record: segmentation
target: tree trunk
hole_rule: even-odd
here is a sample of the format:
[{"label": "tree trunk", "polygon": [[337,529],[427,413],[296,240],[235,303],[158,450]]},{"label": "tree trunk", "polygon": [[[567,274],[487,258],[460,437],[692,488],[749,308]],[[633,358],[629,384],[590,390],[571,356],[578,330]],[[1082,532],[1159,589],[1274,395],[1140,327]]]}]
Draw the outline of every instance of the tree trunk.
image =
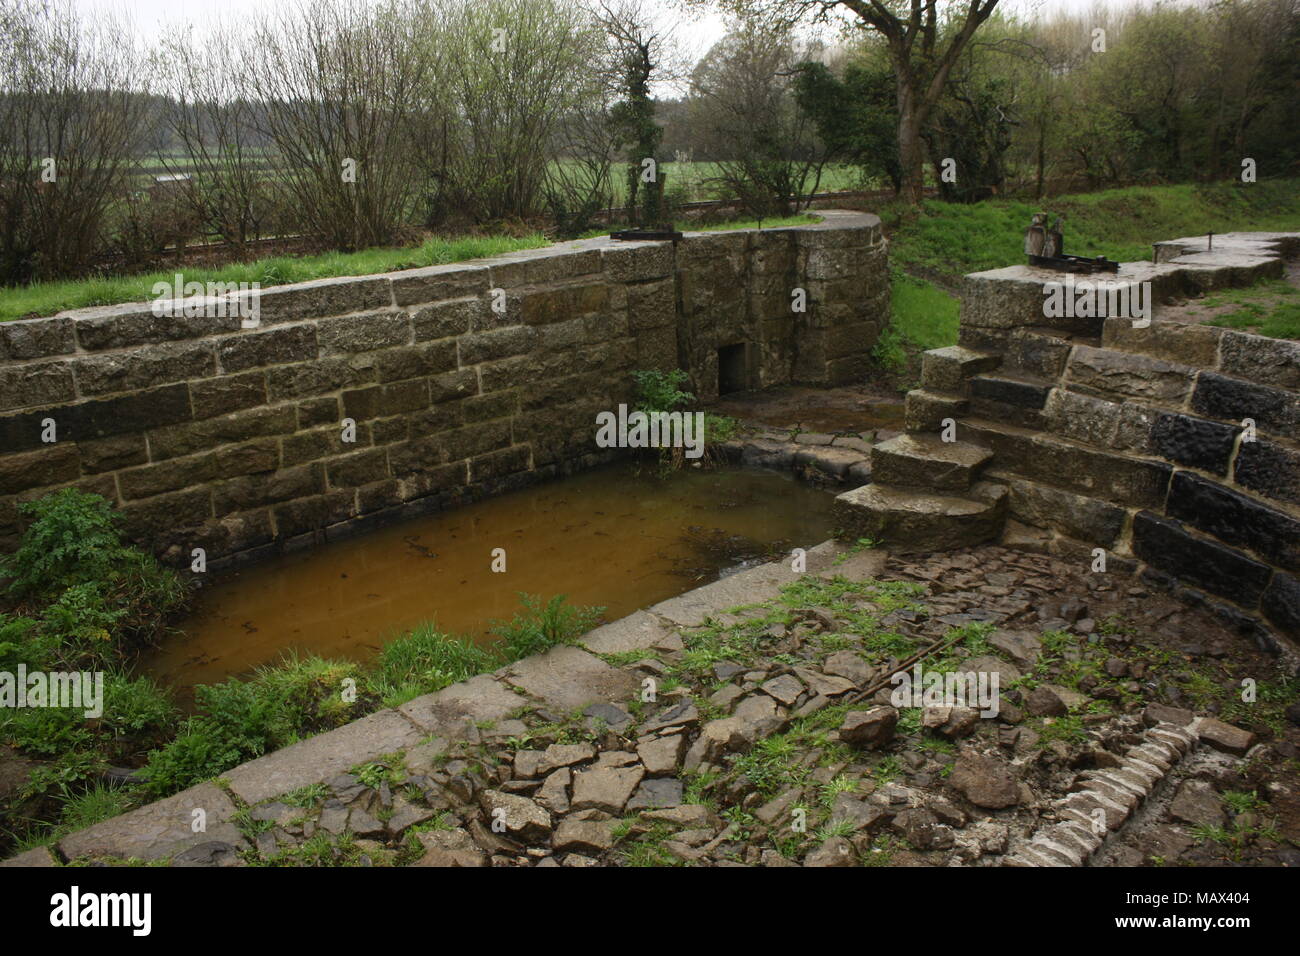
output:
[{"label": "tree trunk", "polygon": [[922,117],[914,92],[900,74],[898,86],[898,110],[899,116],[898,145],[903,197],[910,205],[918,205],[923,197],[923,168],[924,152],[920,132]]},{"label": "tree trunk", "polygon": [[1044,194],[1045,180],[1045,123],[1040,122],[1037,146],[1036,197],[1041,199]]}]

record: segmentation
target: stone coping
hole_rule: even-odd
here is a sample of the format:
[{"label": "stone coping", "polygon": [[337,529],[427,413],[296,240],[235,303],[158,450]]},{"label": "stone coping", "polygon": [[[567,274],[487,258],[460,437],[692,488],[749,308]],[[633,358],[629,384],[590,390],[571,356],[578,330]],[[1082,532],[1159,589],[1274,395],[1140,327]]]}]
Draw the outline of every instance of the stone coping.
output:
[{"label": "stone coping", "polygon": [[[583,268],[583,272],[601,271],[619,251],[669,245],[672,240],[614,240],[606,236],[558,242],[543,248],[518,250],[494,256],[382,273],[331,277],[269,286],[260,290],[261,297],[292,299],[321,297],[327,299],[345,287],[360,287],[364,292],[364,308],[400,308],[412,303],[402,296],[403,286],[453,277],[459,273],[479,273],[537,261],[586,255],[597,264],[595,269]],[[881,232],[881,220],[875,214],[845,210],[817,210],[811,214],[821,217],[821,222],[763,228],[683,232],[683,242],[733,235],[796,233],[816,234],[853,229]],[[92,322],[150,312],[154,304],[150,300],[65,310],[52,315],[0,322],[0,330],[28,328],[34,324],[58,322]],[[311,317],[294,311],[272,316],[265,324]],[[208,303],[237,301],[229,297],[203,298],[182,301]],[[349,288],[349,298],[355,298],[358,288]],[[78,342],[75,351],[85,351]]]}]

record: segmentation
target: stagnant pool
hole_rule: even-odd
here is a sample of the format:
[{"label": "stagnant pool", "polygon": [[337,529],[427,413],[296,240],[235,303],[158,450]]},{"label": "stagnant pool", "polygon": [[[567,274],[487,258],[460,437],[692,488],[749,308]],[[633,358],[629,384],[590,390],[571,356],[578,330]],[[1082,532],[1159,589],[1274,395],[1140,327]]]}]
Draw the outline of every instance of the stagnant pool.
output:
[{"label": "stagnant pool", "polygon": [[[790,548],[811,546],[831,536],[833,495],[776,472],[739,469],[685,470],[662,477],[651,464],[621,463],[325,545],[219,577],[200,591],[193,614],[180,625],[184,634],[171,639],[143,661],[145,672],[183,692],[196,684],[216,682],[277,661],[290,650],[363,660],[374,654],[385,641],[429,619],[445,631],[491,641],[490,622],[511,617],[519,609],[518,594],[567,595],[570,603],[605,606],[605,619],[612,620]],[[493,550],[505,549],[505,572],[493,572]]]}]

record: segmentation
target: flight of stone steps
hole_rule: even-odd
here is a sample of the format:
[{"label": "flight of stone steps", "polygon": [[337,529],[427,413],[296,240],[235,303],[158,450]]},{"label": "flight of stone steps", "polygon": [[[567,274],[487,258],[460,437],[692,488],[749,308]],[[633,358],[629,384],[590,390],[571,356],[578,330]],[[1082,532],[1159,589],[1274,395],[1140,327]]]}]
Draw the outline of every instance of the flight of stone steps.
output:
[{"label": "flight of stone steps", "polygon": [[[872,449],[873,484],[844,493],[836,504],[841,536],[870,537],[900,551],[928,551],[973,545],[1002,536],[1008,515],[1051,530],[1065,544],[1099,545],[1121,561],[1133,557],[1132,513],[1144,508],[1165,515],[1173,469],[1190,468],[1233,479],[1279,519],[1300,515],[1300,482],[1292,479],[1300,464],[1295,444],[1300,432],[1300,345],[1201,325],[1156,321],[1141,329],[1128,316],[1045,317],[1042,269],[1011,267],[967,276],[958,345],[924,353],[921,386],[906,396],[906,434]],[[1278,234],[1216,237],[1213,253],[1200,252],[1194,239],[1158,244],[1154,263],[1124,263],[1112,282],[1149,283],[1156,302],[1282,274]],[[1252,488],[1248,461],[1239,467],[1239,423],[1248,417],[1258,420],[1261,441],[1247,448],[1250,454],[1270,458]],[[1300,237],[1286,236],[1292,254]]]},{"label": "flight of stone steps", "polygon": [[959,346],[926,351],[922,361],[922,388],[909,392],[906,403],[906,432],[871,448],[872,483],[839,495],[835,504],[839,534],[850,539],[869,538],[887,543],[896,551],[936,551],[968,546],[996,538],[1002,531],[1006,509],[1006,488],[980,479],[980,472],[994,456],[991,451],[974,443],[955,439],[955,417],[967,409],[966,382],[980,372],[996,367],[1000,359]]}]

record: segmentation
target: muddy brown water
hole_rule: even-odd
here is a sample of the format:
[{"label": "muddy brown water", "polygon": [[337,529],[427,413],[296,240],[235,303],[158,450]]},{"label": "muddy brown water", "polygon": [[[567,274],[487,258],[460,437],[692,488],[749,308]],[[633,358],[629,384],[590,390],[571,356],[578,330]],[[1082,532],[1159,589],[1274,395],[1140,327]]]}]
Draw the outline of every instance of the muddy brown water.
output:
[{"label": "muddy brown water", "polygon": [[[490,622],[512,617],[519,609],[518,593],[567,596],[570,603],[605,606],[604,620],[613,620],[790,548],[817,544],[831,535],[833,495],[776,472],[738,469],[685,470],[661,478],[651,464],[621,463],[290,555],[215,579],[199,593],[194,611],[180,626],[182,632],[142,661],[144,671],[188,698],[194,684],[217,682],[276,662],[290,650],[364,661],[375,654],[384,642],[430,619],[442,630],[491,642]],[[505,548],[506,572],[492,572],[493,550]]]}]

